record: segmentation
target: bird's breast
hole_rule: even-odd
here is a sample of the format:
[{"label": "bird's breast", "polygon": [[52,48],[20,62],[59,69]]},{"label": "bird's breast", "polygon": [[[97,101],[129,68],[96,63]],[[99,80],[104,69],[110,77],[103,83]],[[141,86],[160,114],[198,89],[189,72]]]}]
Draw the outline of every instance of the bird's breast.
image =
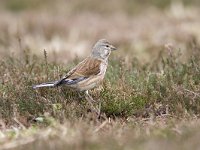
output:
[{"label": "bird's breast", "polygon": [[97,75],[102,75],[104,78],[107,68],[107,62],[102,62],[100,66],[100,73]]}]

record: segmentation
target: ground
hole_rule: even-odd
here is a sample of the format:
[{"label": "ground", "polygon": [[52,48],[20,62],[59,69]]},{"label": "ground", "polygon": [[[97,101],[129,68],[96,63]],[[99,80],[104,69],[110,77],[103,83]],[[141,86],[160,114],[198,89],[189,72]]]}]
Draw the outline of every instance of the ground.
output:
[{"label": "ground", "polygon": [[[153,149],[175,149],[199,149],[199,142],[200,134],[199,130],[200,124],[199,116],[200,112],[200,35],[199,2],[194,0],[190,1],[165,1],[161,0],[139,1],[120,0],[102,1],[87,0],[83,2],[78,0],[70,1],[60,0],[56,2],[52,0],[48,1],[30,0],[28,4],[26,0],[14,0],[12,1],[3,1],[0,7],[0,71],[0,149],[142,149]],[[101,108],[102,117],[98,117],[91,109],[84,96],[80,97],[78,93],[63,87],[53,89],[48,88],[33,90],[32,85],[60,78],[72,67],[89,54],[94,43],[101,38],[107,38],[119,50],[112,53],[109,61],[109,65],[105,79],[101,86],[89,92],[95,100],[94,106]]]}]

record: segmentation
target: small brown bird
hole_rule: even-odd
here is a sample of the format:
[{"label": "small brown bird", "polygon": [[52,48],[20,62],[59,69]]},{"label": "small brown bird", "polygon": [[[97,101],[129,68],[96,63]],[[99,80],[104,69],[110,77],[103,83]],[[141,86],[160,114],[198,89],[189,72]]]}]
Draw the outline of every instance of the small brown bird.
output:
[{"label": "small brown bird", "polygon": [[92,89],[99,85],[104,78],[108,64],[108,58],[112,51],[117,49],[112,45],[105,39],[100,39],[102,40],[97,41],[93,48],[90,56],[89,56],[72,69],[61,79],[57,81],[49,82],[33,86],[34,89],[44,87],[55,87],[63,85],[69,87],[78,91],[84,91],[86,94],[90,99],[90,104],[92,99],[93,102],[93,98],[89,95],[88,90]]}]

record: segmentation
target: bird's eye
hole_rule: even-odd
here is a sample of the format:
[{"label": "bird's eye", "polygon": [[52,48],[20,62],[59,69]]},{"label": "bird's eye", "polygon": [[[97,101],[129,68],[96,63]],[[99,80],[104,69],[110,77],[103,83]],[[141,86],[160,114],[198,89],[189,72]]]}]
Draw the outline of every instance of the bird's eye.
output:
[{"label": "bird's eye", "polygon": [[107,49],[109,46],[110,45],[106,45]]}]

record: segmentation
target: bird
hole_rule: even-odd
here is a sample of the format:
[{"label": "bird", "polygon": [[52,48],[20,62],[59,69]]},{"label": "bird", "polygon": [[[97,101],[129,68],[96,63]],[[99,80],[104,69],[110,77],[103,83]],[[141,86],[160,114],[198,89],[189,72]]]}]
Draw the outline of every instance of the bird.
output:
[{"label": "bird", "polygon": [[98,86],[103,80],[104,79],[108,64],[108,59],[112,51],[117,50],[117,48],[112,45],[108,40],[104,39],[99,39],[95,44],[92,49],[91,54],[73,68],[62,78],[58,80],[50,82],[42,83],[43,84],[34,85],[33,88],[34,89],[45,87],[51,87],[66,86],[76,91],[83,92],[87,95],[89,99],[88,100],[91,105],[92,105],[93,98],[90,95],[88,91]]}]

